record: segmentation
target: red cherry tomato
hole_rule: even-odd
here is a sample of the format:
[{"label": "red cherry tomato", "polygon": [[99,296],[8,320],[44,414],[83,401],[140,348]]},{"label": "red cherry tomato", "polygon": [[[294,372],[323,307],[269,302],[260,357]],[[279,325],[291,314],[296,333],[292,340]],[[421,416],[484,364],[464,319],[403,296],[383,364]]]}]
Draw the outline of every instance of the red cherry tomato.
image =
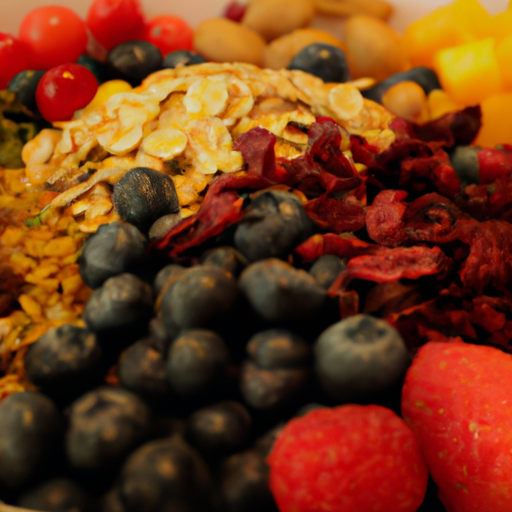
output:
[{"label": "red cherry tomato", "polygon": [[141,39],[145,28],[145,20],[139,0],[94,0],[90,5],[86,20],[86,23],[93,37],[108,51],[119,44],[133,40]]},{"label": "red cherry tomato", "polygon": [[23,44],[14,37],[9,34],[0,32],[0,90],[5,89],[13,77],[18,73],[25,70],[29,67],[26,48]]},{"label": "red cherry tomato", "polygon": [[169,53],[178,50],[193,50],[193,30],[184,20],[176,16],[168,15],[161,15],[151,19],[148,23],[145,39],[159,48],[164,57]]},{"label": "red cherry tomato", "polygon": [[61,6],[44,6],[35,9],[28,13],[22,21],[19,30],[19,40],[25,44],[29,50],[30,60],[30,68],[35,69],[48,69],[67,62],[74,62],[86,49],[88,38],[85,22],[71,9]]},{"label": "red cherry tomato", "polygon": [[53,68],[47,71],[43,76],[36,89],[36,100],[37,106],[42,116],[47,120],[51,122],[58,121],[63,121],[71,119],[75,111],[85,107],[94,97],[98,88],[98,83],[93,73],[83,66],[73,63],[67,63]]}]

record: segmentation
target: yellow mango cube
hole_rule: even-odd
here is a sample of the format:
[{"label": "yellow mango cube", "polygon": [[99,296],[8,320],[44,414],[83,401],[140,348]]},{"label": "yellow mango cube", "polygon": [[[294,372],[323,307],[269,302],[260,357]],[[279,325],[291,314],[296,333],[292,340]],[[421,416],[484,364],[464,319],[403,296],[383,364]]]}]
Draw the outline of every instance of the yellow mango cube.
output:
[{"label": "yellow mango cube", "polygon": [[443,88],[456,103],[466,106],[478,104],[490,95],[497,94],[504,91],[504,87],[495,51],[495,40],[491,38],[486,38],[481,40],[442,50],[437,53],[434,60],[434,67]]},{"label": "yellow mango cube", "polygon": [[488,25],[491,18],[489,14],[477,0],[456,0],[450,4],[436,9],[408,26],[404,33],[404,45],[407,51],[411,66],[423,66],[432,67],[434,56],[439,50],[467,43],[488,35]]},{"label": "yellow mango cube", "polygon": [[[503,81],[504,87],[508,90],[512,91],[512,31],[511,34],[499,42],[496,47],[496,57]],[[512,10],[508,11],[512,14]],[[512,23],[511,26],[512,29]]]},{"label": "yellow mango cube", "polygon": [[508,92],[491,96],[482,101],[481,105],[482,111],[482,126],[474,143],[479,146],[494,146],[505,143],[512,144],[512,92]]}]

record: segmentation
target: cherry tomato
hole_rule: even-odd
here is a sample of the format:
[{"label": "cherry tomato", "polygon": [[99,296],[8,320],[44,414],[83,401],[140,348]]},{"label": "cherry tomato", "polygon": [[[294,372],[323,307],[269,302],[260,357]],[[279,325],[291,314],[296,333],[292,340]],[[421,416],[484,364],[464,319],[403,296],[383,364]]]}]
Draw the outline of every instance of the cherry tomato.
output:
[{"label": "cherry tomato", "polygon": [[86,20],[86,23],[93,37],[107,50],[109,50],[121,43],[142,38],[145,27],[145,20],[139,0],[93,0],[89,8]]},{"label": "cherry tomato", "polygon": [[74,63],[68,63],[60,65],[49,70],[45,73],[38,85],[36,91],[36,100],[37,106],[42,116],[47,120],[51,122],[58,121],[63,121],[71,119],[75,111],[87,106],[94,97],[98,88],[98,83],[93,73],[86,68]]},{"label": "cherry tomato", "polygon": [[14,37],[9,34],[0,32],[0,90],[5,89],[13,77],[20,72],[28,68],[28,61],[26,49],[24,45]]},{"label": "cherry tomato", "polygon": [[148,23],[145,39],[159,48],[164,57],[170,52],[178,50],[193,50],[193,30],[184,20],[176,16],[168,15],[161,15],[151,19]]},{"label": "cherry tomato", "polygon": [[31,68],[41,70],[48,69],[67,62],[74,62],[86,49],[88,38],[85,22],[71,9],[61,6],[44,6],[35,9],[28,13],[22,21],[19,30],[19,40],[25,44],[29,50]]}]

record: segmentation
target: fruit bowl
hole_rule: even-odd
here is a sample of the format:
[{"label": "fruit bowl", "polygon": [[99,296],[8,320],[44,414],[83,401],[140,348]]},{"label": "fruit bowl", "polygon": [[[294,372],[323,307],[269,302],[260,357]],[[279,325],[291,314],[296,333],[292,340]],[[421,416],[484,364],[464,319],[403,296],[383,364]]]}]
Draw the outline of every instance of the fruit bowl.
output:
[{"label": "fruit bowl", "polygon": [[[182,17],[188,21],[190,25],[194,27],[201,21],[208,18],[219,16],[221,15],[226,2],[222,1],[211,1],[207,3],[202,0],[190,0],[186,3],[182,3],[174,8],[169,6],[168,4],[164,6],[162,1],[154,0],[141,0],[145,12],[148,17],[160,14],[174,14]],[[419,4],[413,6],[410,2],[404,1],[400,1],[396,0],[394,3],[395,7],[395,12],[392,17],[389,21],[390,25],[396,29],[401,33],[407,25],[411,22],[420,17],[434,8],[448,3],[447,1],[437,1],[423,2]],[[46,0],[25,0],[22,4],[22,8],[13,12],[14,9],[11,7],[7,8],[4,4],[0,4],[0,19],[3,20],[0,30],[10,32],[16,35],[17,28],[23,16],[33,8],[38,6],[47,4],[49,2]],[[330,31],[335,35],[341,35],[341,31],[343,30],[343,23],[340,19],[323,17],[318,16],[314,21],[314,26],[321,28],[325,28]],[[442,259],[438,258],[438,254],[425,247],[422,247],[421,250],[425,249],[424,250],[425,256],[432,264],[432,272],[437,272],[444,268],[444,263]],[[86,14],[88,5],[88,1],[78,3],[72,0],[57,0],[55,3],[68,6],[73,8],[76,12],[82,16]],[[490,13],[495,13],[505,8],[507,4],[507,0],[498,0],[492,1],[482,1],[482,4],[488,9]],[[12,512],[16,511],[21,512],[21,509],[17,509],[12,507],[7,506],[5,507],[0,503],[0,512]],[[48,246],[41,250],[45,251],[45,253],[52,254],[51,249],[59,250],[58,243],[53,245],[49,242]],[[366,279],[364,272],[360,269],[357,275],[357,267],[356,270],[352,270],[354,276],[356,280],[358,277],[362,280]],[[286,208],[293,210],[297,207],[297,199],[295,199],[288,202],[290,203],[286,203]],[[127,210],[129,210],[128,206],[131,206],[132,198],[129,194],[123,199],[127,205]],[[208,275],[213,281],[217,279],[221,280],[221,278],[225,279],[225,277],[219,276],[220,270],[216,275],[214,271],[212,276]],[[350,228],[339,228],[340,230],[345,231],[355,231],[362,228],[356,228],[350,225]],[[67,237],[67,241],[72,244],[71,251],[77,252],[74,242]],[[143,179],[157,179],[150,173],[146,176],[147,173],[142,176]],[[334,148],[339,152],[340,150],[340,143],[336,141],[334,137],[331,142],[338,145]],[[305,226],[303,231],[309,235],[309,224],[304,221]],[[274,200],[284,201],[277,191],[276,196],[272,196]],[[291,131],[289,135],[294,135],[298,137],[304,135],[304,133],[297,133]],[[250,292],[250,285],[249,278],[246,278],[245,285]],[[256,202],[255,197],[263,197],[263,195],[259,196],[250,197],[250,201]],[[325,119],[321,122],[327,123],[323,126],[327,126],[331,121]],[[233,165],[233,169],[235,170],[240,168],[235,162]],[[167,329],[171,330],[174,329],[175,325],[170,324]],[[401,198],[392,198],[395,203],[402,200]],[[104,397],[105,401],[112,399],[112,400],[116,399],[114,398],[106,396]],[[229,287],[231,287],[233,283],[227,283],[226,288],[229,292]],[[133,236],[128,236],[127,238],[133,241],[137,237]],[[433,275],[428,273],[431,271],[428,268],[423,275]],[[320,299],[325,299],[323,292],[320,296],[319,303],[321,303]],[[414,279],[414,276],[411,278],[409,274],[404,274],[406,278]],[[264,203],[265,198],[261,200],[262,207],[266,205]],[[246,293],[249,298],[251,294],[244,289],[244,293]],[[305,146],[305,142],[301,142],[296,144]],[[360,146],[359,150],[362,152],[366,149]],[[35,222],[36,217],[27,219]],[[350,307],[350,302],[347,298],[347,307]],[[162,428],[171,428],[167,425],[162,425]],[[350,85],[350,87],[346,89],[350,92],[353,92]],[[198,99],[202,99],[205,104],[208,102],[202,97]],[[115,205],[119,212],[121,211],[118,207],[119,202]],[[408,362],[408,358],[406,361],[404,358],[404,367]],[[376,222],[374,222],[372,226],[376,229]],[[145,309],[149,305],[145,303],[143,305]],[[144,411],[139,415],[144,418]],[[82,175],[83,179],[88,179],[88,177]],[[252,261],[256,261],[259,258],[255,257]],[[146,313],[145,312],[140,314],[145,317]],[[327,362],[329,362],[330,357],[326,357]],[[112,379],[112,382],[115,382],[115,375]],[[447,191],[451,193],[451,188],[450,190],[448,186]],[[191,209],[190,215],[195,214]],[[33,360],[38,358],[35,355],[32,359]],[[73,283],[67,282],[70,287]],[[303,303],[308,303],[308,300],[304,300]],[[298,308],[300,304],[293,305]],[[321,116],[315,116],[318,117],[322,117],[326,114],[322,114]],[[47,201],[52,201],[51,196]],[[152,311],[151,304],[148,308]],[[41,218],[38,218],[39,222],[42,222]],[[27,307],[31,307],[29,303],[27,303]],[[448,181],[443,184],[449,185]],[[375,301],[378,302],[377,298],[374,297]],[[148,145],[149,151],[152,148]],[[240,189],[245,188],[239,185]],[[117,190],[121,190],[123,189],[118,187]],[[237,199],[235,202],[242,202]],[[219,303],[223,302],[222,300],[218,300]],[[305,140],[302,137],[300,140],[301,141]],[[218,168],[214,167],[214,172]],[[117,182],[113,182],[117,187]],[[106,191],[109,191],[108,187],[106,187]],[[239,243],[243,246],[243,241]],[[280,264],[284,265],[284,262],[280,262]],[[164,348],[160,350],[164,353]],[[182,449],[174,447],[172,449],[178,449]],[[403,368],[399,367],[400,372]],[[150,188],[159,188],[155,186]],[[375,233],[370,233],[370,236],[374,234]],[[241,235],[241,239],[243,239],[243,235]],[[85,261],[86,257],[81,261]],[[98,313],[102,312],[98,309]],[[299,344],[299,350],[301,347],[299,342]],[[209,107],[206,104],[205,108]],[[350,167],[351,172],[353,167]],[[322,128],[326,130],[329,128]],[[275,176],[271,179],[277,178]],[[226,195],[227,198],[231,196]],[[165,325],[163,329],[167,328]],[[338,132],[336,129],[336,135]],[[177,169],[178,172],[181,169]],[[283,194],[285,192],[279,192]],[[172,213],[176,213],[174,210]],[[385,243],[381,244],[385,246]],[[188,274],[192,276],[192,273]],[[90,288],[93,288],[92,284]],[[98,330],[102,330],[99,327]],[[300,357],[298,359],[302,361]],[[131,170],[134,171],[133,167]],[[140,245],[143,246],[142,242]],[[344,90],[343,88],[339,90]],[[288,197],[287,201],[290,199]],[[356,199],[354,197],[354,202]],[[235,273],[233,271],[233,276]],[[97,316],[102,316],[98,314]],[[317,217],[320,219],[320,216]],[[83,272],[82,277],[84,276]],[[250,78],[254,80],[256,79]],[[247,88],[247,84],[245,87]],[[388,114],[386,111],[386,115]],[[154,171],[157,175],[156,171]],[[84,249],[84,253],[86,252]],[[80,271],[82,272],[82,268]],[[233,306],[233,310],[235,309]],[[60,344],[59,349],[60,351]],[[142,256],[141,259],[142,262]],[[362,259],[361,262],[362,265]]]}]

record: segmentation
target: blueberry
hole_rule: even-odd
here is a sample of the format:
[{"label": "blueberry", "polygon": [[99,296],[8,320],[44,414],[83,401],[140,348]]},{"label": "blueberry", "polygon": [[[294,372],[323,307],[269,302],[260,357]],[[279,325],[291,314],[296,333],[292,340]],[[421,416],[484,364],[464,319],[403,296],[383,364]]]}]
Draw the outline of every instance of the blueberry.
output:
[{"label": "blueberry", "polygon": [[134,275],[128,273],[124,273],[107,280],[100,288],[96,289],[90,297],[84,309],[83,317],[89,329],[95,332],[107,331],[118,328],[126,328],[139,323],[149,322],[153,312],[153,293],[150,285]]},{"label": "blueberry", "polygon": [[69,408],[69,424],[65,438],[65,443],[67,458],[70,465],[83,470],[103,470],[107,471],[122,461],[140,442],[144,441],[148,434],[150,425],[150,411],[147,405],[136,395],[127,390],[120,388],[111,388],[106,386],[91,391],[78,399]]},{"label": "blueberry", "polygon": [[44,70],[27,70],[19,73],[12,78],[8,86],[8,91],[15,93],[17,101],[35,115],[40,115],[36,102],[35,95],[37,87],[42,77],[46,71]]},{"label": "blueberry", "polygon": [[89,237],[83,248],[79,261],[80,273],[83,280],[90,288],[95,289],[100,286],[109,278],[133,269],[143,261],[146,253],[146,239],[135,226],[120,221],[101,225],[96,233]]},{"label": "blueberry", "polygon": [[246,348],[249,355],[254,362],[261,368],[265,369],[290,368],[294,368],[306,366],[310,363],[312,355],[310,345],[298,336],[288,330],[282,329],[272,329],[255,334],[249,341]]},{"label": "blueberry", "polygon": [[130,455],[123,467],[118,484],[114,490],[123,506],[122,510],[126,512],[158,512],[162,511],[191,512],[210,512],[215,509],[215,496],[212,478],[206,465],[197,452],[178,436],[149,442],[140,447]]},{"label": "blueberry", "polygon": [[299,198],[294,194],[278,191],[267,191],[258,195],[246,209],[243,217],[235,231],[234,240],[236,248],[250,261],[255,261],[271,257],[286,258],[293,249],[314,233],[314,224],[306,213]]},{"label": "blueberry", "polygon": [[280,369],[267,369],[261,368],[252,361],[246,361],[243,366],[241,376],[241,390],[244,398],[247,404],[256,409],[265,410],[274,410],[299,398],[306,386],[308,382],[310,371],[306,368]]},{"label": "blueberry", "polygon": [[331,326],[320,335],[314,346],[315,362],[315,372],[322,388],[331,396],[337,400],[344,401],[367,397],[372,393],[382,393],[392,386],[402,378],[410,362],[409,353],[401,336],[387,321],[364,314],[359,314],[345,319]]},{"label": "blueberry", "polygon": [[56,400],[62,397],[66,400],[70,398],[75,398],[99,380],[101,376],[101,359],[102,351],[94,334],[86,329],[70,325],[64,325],[57,328],[51,328],[30,347],[25,357],[25,368],[27,375],[32,382],[47,394]]},{"label": "blueberry", "polygon": [[120,44],[110,50],[107,56],[107,61],[114,76],[125,80],[134,86],[140,85],[143,79],[152,73],[160,69],[162,64],[162,55],[158,47],[146,41],[129,41]]},{"label": "blueberry", "polygon": [[162,294],[159,309],[159,313],[170,336],[174,335],[177,330],[206,326],[220,315],[229,311],[234,303],[238,293],[237,283],[231,275],[217,267],[209,265],[197,265],[186,270],[177,276]]},{"label": "blueberry", "polygon": [[345,53],[342,49],[332,45],[316,42],[305,47],[294,56],[288,66],[289,70],[301,70],[311,74],[320,78],[325,82],[332,82],[341,83],[350,80],[350,73]]},{"label": "blueberry", "polygon": [[63,424],[61,416],[53,402],[46,396],[38,392],[25,391],[10,395],[0,402],[0,488],[12,489],[28,484],[55,456],[55,451],[63,431]]},{"label": "blueberry", "polygon": [[269,484],[269,469],[265,455],[255,450],[248,450],[232,455],[221,464],[220,479],[221,494],[223,509],[227,512],[278,512]]},{"label": "blueberry", "polygon": [[210,395],[222,387],[225,381],[227,368],[229,360],[229,354],[223,339],[214,332],[203,329],[193,329],[185,331],[173,341],[169,349],[167,365],[167,374],[171,387],[176,394],[185,398],[202,398]]},{"label": "blueberry", "polygon": [[480,184],[478,152],[482,149],[481,148],[470,146],[456,146],[450,154],[451,163],[455,171],[459,177],[463,186],[471,184]]},{"label": "blueberry", "polygon": [[179,67],[205,63],[207,61],[197,53],[185,50],[179,50],[168,53],[163,60],[162,64],[162,68],[171,68],[173,69]]},{"label": "blueberry", "polygon": [[185,270],[185,267],[177,264],[172,263],[162,268],[157,274],[153,282],[153,288],[156,296],[158,296],[172,280],[179,275]]},{"label": "blueberry", "polygon": [[222,269],[234,276],[237,277],[247,264],[246,260],[242,254],[234,248],[229,246],[221,246],[209,250],[204,253],[201,258],[201,263],[205,265],[212,265]]},{"label": "blueberry", "polygon": [[317,280],[324,289],[328,290],[342,271],[346,269],[346,263],[343,259],[333,255],[326,254],[321,256],[314,262],[309,271],[312,276]]},{"label": "blueberry", "polygon": [[17,504],[21,507],[28,508],[33,510],[85,512],[93,510],[93,500],[89,493],[76,482],[68,478],[58,477],[44,482],[24,492],[20,497]]},{"label": "blueberry", "polygon": [[246,408],[240,403],[233,401],[226,401],[207,406],[197,410],[190,416],[186,424],[186,429],[185,433],[187,440],[203,454],[207,456],[221,457],[229,455],[240,449],[245,445],[249,438],[251,418]]},{"label": "blueberry", "polygon": [[109,79],[109,75],[107,67],[104,63],[88,55],[81,55],[76,62],[78,64],[86,68],[94,74],[99,84],[103,83]]},{"label": "blueberry", "polygon": [[403,81],[412,81],[421,86],[427,95],[433,90],[442,88],[436,73],[432,69],[422,66],[418,66],[406,71],[395,74],[378,83],[372,87],[361,91],[363,97],[380,103],[385,92],[391,87]]},{"label": "blueberry", "polygon": [[256,312],[264,319],[270,321],[305,319],[312,317],[324,304],[327,294],[310,274],[278,259],[270,258],[249,265],[242,273],[239,280],[239,286]]},{"label": "blueberry", "polygon": [[154,222],[164,215],[178,213],[180,209],[179,203],[174,184],[171,178],[162,172],[144,167],[137,167],[128,171],[114,186],[112,200],[115,208],[123,220],[134,225],[142,232],[147,233]]},{"label": "blueberry", "polygon": [[156,403],[168,397],[170,393],[170,388],[167,378],[166,363],[164,357],[156,350],[143,340],[135,343],[123,351],[119,358],[117,371],[120,385],[125,388],[139,395],[150,403]]}]

